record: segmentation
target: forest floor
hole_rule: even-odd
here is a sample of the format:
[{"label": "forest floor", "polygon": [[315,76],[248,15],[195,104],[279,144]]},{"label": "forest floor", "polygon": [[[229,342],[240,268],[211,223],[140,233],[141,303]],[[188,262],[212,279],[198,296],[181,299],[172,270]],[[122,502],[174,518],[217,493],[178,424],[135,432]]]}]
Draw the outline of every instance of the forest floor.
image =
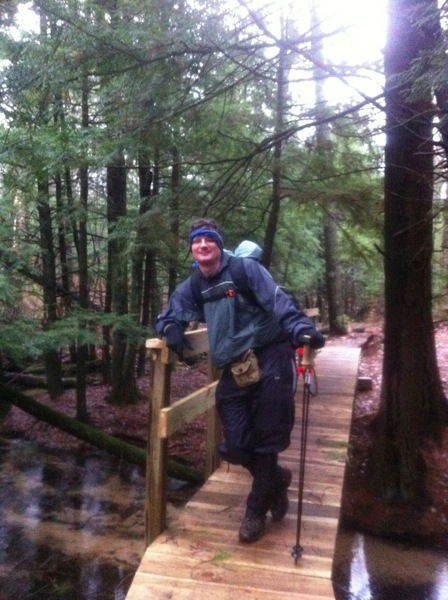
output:
[{"label": "forest floor", "polygon": [[[366,458],[372,440],[371,423],[378,410],[383,351],[383,332],[380,324],[368,324],[355,326],[349,335],[328,340],[327,345],[348,345],[362,348],[359,375],[372,378],[373,385],[370,391],[357,392],[355,402],[342,507],[342,517],[360,531],[400,538],[430,547],[448,549],[448,427],[445,427],[441,444],[437,447],[429,443],[423,452],[427,466],[426,486],[429,502],[423,507],[390,506],[378,499],[367,487]],[[149,377],[144,377],[138,381],[142,399],[138,404],[129,406],[115,406],[107,402],[108,388],[93,379],[88,389],[88,408],[91,424],[106,432],[141,446],[145,446],[147,434]],[[6,434],[23,436],[47,447],[77,450],[91,446],[34,418],[13,406],[3,421],[1,431]],[[205,423],[203,418],[199,418],[169,439],[170,456],[200,469],[204,464]],[[206,383],[206,366],[199,364],[191,367],[179,364],[172,378],[172,400],[182,397]],[[445,392],[448,397],[448,323],[441,323],[436,326],[436,343],[439,367]],[[76,395],[74,390],[67,390],[59,399],[51,401],[42,390],[37,392],[39,401],[72,417],[76,415]],[[182,504],[188,497],[191,492],[171,492],[169,499],[176,504]]]}]

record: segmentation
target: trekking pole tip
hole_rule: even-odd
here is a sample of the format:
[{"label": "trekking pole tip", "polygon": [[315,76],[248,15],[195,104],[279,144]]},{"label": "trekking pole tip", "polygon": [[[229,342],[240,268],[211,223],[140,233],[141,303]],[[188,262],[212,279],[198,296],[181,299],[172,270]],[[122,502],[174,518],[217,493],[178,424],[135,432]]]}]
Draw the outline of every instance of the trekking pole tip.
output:
[{"label": "trekking pole tip", "polygon": [[295,545],[292,550],[291,552],[291,556],[294,558],[295,562],[296,566],[297,565],[297,561],[302,557],[303,552],[303,548],[299,545]]}]

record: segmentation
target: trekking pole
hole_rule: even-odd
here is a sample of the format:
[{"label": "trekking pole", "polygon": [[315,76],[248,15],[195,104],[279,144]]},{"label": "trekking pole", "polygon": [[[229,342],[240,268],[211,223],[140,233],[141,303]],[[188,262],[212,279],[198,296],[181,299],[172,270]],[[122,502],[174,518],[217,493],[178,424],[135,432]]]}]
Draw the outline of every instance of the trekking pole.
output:
[{"label": "trekking pole", "polygon": [[306,453],[308,424],[309,404],[311,393],[311,378],[314,371],[314,366],[315,350],[310,347],[308,341],[310,336],[305,336],[305,341],[301,365],[303,369],[304,383],[302,409],[301,438],[299,467],[298,500],[296,543],[291,552],[292,557],[295,559],[295,564],[297,564],[298,559],[302,557],[303,549],[300,543],[301,527],[303,503],[304,482]]}]

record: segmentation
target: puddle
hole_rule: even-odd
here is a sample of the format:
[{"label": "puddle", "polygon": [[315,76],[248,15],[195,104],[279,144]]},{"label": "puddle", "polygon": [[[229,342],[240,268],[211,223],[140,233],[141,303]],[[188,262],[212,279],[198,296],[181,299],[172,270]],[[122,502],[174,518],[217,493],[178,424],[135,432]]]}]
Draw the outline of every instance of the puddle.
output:
[{"label": "puddle", "polygon": [[360,534],[351,530],[341,528],[338,536],[334,566],[335,596],[336,600],[448,600],[448,557],[445,552],[438,552]]},{"label": "puddle", "polygon": [[[0,600],[124,600],[144,551],[144,505],[145,483],[142,469],[93,449],[86,453],[50,452],[22,439],[0,438],[0,589]],[[448,600],[448,558],[445,553],[426,550],[363,535],[347,529],[341,529],[338,538],[334,568],[335,600]]]},{"label": "puddle", "polygon": [[34,444],[23,440],[0,439],[0,482],[2,490],[0,497],[0,599],[5,600],[31,599],[36,600],[124,600],[127,591],[144,550],[144,477],[142,469],[99,452],[91,451],[87,454],[55,453],[44,451]]}]

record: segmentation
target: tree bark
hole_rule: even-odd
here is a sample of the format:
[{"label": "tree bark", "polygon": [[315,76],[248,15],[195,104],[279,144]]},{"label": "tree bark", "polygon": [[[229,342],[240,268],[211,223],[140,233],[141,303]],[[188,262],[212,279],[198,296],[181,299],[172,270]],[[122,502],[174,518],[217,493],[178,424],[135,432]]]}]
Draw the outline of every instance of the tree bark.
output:
[{"label": "tree bark", "polygon": [[[325,211],[323,221],[323,244],[325,268],[326,298],[327,302],[329,331],[330,335],[339,335],[346,333],[340,321],[341,313],[341,282],[338,253],[338,226],[337,222],[338,212],[337,206],[331,195],[331,190],[327,190],[325,202]],[[311,10],[313,35],[312,40],[313,55],[315,59],[314,70],[314,79],[316,103],[316,151],[322,162],[322,178],[329,174],[332,169],[331,132],[329,124],[325,119],[327,115],[327,102],[324,89],[325,73],[319,65],[324,64],[324,60],[322,44],[323,37],[316,5],[313,1]]]},{"label": "tree bark", "polygon": [[[73,218],[78,262],[79,298],[80,307],[84,310],[88,310],[89,302],[87,231],[88,199],[88,168],[86,164],[82,164],[79,169],[80,205],[78,225]],[[87,344],[81,342],[77,347],[76,359],[77,371],[76,404],[77,418],[81,421],[88,423],[87,392],[87,364],[89,356],[89,349]],[[84,130],[88,130],[89,122],[88,99],[88,80],[85,73],[82,80],[81,99],[81,124]],[[88,328],[88,323],[81,319],[78,326],[82,337],[82,331]]]},{"label": "tree bark", "polygon": [[[126,215],[126,164],[121,152],[107,168],[107,184],[109,239],[109,268],[111,279],[111,303],[112,311],[119,315],[128,315],[128,276],[126,244],[123,233],[119,231],[120,219]],[[118,322],[113,328],[112,337],[112,374],[110,402],[114,404],[123,404],[134,403],[138,401],[138,394],[136,380],[135,360],[136,356],[135,345],[129,344],[129,331]]]},{"label": "tree bark", "polygon": [[[148,306],[150,318],[150,322],[155,328],[156,319],[162,307],[160,291],[157,276],[157,248],[149,248],[146,253],[144,295],[143,302],[143,307]],[[155,159],[152,190],[152,195],[157,197],[160,193],[160,152],[158,146],[155,151]]]},{"label": "tree bark", "polygon": [[172,294],[177,284],[178,278],[179,243],[179,188],[181,180],[181,174],[179,160],[179,153],[177,148],[173,147],[171,151],[172,157],[171,182],[171,196],[169,205],[170,211],[170,260],[168,272],[168,296]]},{"label": "tree bark", "polygon": [[347,333],[340,319],[341,315],[340,307],[341,285],[341,280],[338,256],[338,235],[336,219],[337,212],[333,201],[330,199],[327,205],[327,210],[324,215],[323,230],[323,237],[325,268],[326,296],[328,315],[329,335],[341,335]]},{"label": "tree bark", "polygon": [[[124,458],[130,462],[144,466],[146,465],[146,449],[138,447],[118,439],[76,419],[69,417],[35,401],[19,391],[0,382],[0,405],[6,402],[13,404],[22,410],[42,421],[47,423],[120,458]],[[170,459],[168,466],[168,474],[173,477],[193,483],[203,483],[204,478],[197,470]]]},{"label": "tree bark", "polygon": [[385,210],[384,242],[385,246],[385,339],[380,411],[376,423],[376,438],[373,450],[372,471],[372,487],[389,501],[420,502],[424,497],[424,478],[425,466],[421,451],[423,440],[429,435],[437,439],[446,413],[446,406],[437,366],[432,315],[431,261],[432,257],[432,207],[433,161],[431,97],[430,89],[416,100],[410,100],[409,88],[405,86],[403,76],[428,43],[415,17],[416,7],[430,6],[428,0],[390,0],[389,6],[391,18],[385,55],[386,93]]},{"label": "tree bark", "polygon": [[[45,375],[41,375],[29,373],[20,373],[9,371],[2,371],[1,377],[4,381],[17,386],[24,386],[48,389],[47,379]],[[69,377],[62,377],[62,384],[63,388],[74,388],[76,385],[76,378],[67,376]]]},{"label": "tree bark", "polygon": [[[38,194],[37,205],[39,224],[40,245],[42,268],[42,279],[44,312],[43,329],[49,329],[57,321],[56,264],[52,217],[50,205],[50,189],[49,174],[42,164],[37,174],[37,190]],[[44,356],[49,396],[56,399],[63,391],[61,376],[61,363],[59,355],[56,349],[48,349]],[[40,98],[40,125],[46,125],[50,119],[50,96],[48,89],[44,89]],[[43,8],[39,12],[39,20],[40,36],[44,45],[50,30],[47,16]]]},{"label": "tree bark", "polygon": [[[283,146],[284,141],[280,138],[274,145],[274,162],[272,172],[272,189],[268,220],[264,239],[262,261],[264,266],[269,269],[271,265],[274,246],[274,242],[277,229],[280,211],[281,199],[281,193],[282,171],[281,163]],[[275,132],[278,134],[282,132],[284,128],[285,106],[288,83],[288,71],[290,67],[287,55],[287,47],[282,45],[279,51],[279,61],[277,69],[276,110],[276,121]],[[282,33],[285,34],[283,20],[283,16],[281,16],[282,22]]]},{"label": "tree bark", "polygon": [[[56,280],[55,251],[54,253],[53,234],[51,212],[49,204],[49,186],[47,178],[43,174],[37,184],[38,190],[38,208],[42,265],[43,287],[44,315],[44,328],[48,328],[57,321]],[[57,350],[48,350],[45,354],[46,375],[48,384],[48,391],[51,398],[57,398],[63,391],[61,376],[61,362]]]},{"label": "tree bark", "polygon": [[[138,295],[138,302],[140,317],[140,322],[143,328],[147,329],[154,318],[151,309],[151,293],[157,293],[158,289],[155,268],[155,251],[149,233],[149,223],[147,223],[145,217],[145,225],[139,228],[137,234],[139,241],[137,244],[137,253],[134,259],[134,268],[135,276],[139,281],[139,292],[136,291],[136,300]],[[153,177],[154,174],[150,166],[150,159],[146,151],[142,150],[139,154],[139,166],[138,170],[139,176],[140,210],[140,215],[144,216],[151,206],[151,198],[154,194]],[[146,361],[146,349],[144,343],[139,345],[137,363],[137,377],[141,377],[144,373]]]}]

